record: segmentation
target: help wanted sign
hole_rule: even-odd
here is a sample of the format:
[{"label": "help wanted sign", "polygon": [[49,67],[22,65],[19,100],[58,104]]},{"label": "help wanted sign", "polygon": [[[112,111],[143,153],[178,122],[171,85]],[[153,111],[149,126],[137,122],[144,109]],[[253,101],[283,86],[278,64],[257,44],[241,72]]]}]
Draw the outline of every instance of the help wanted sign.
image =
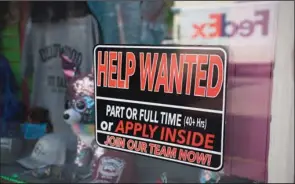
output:
[{"label": "help wanted sign", "polygon": [[223,165],[224,125],[227,63],[228,58],[226,50],[220,47],[150,46],[98,45],[94,50],[96,110],[96,140],[101,147],[114,149],[189,165],[216,171],[221,169]]}]

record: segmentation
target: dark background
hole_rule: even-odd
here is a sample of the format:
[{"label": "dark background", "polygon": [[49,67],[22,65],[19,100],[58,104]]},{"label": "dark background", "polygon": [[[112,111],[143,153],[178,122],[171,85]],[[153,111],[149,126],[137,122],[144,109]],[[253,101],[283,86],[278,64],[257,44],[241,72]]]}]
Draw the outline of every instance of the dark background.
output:
[{"label": "dark background", "polygon": [[[211,163],[210,168],[216,168],[220,167],[221,161],[221,159],[223,159],[220,155],[212,154],[210,155],[212,155],[211,159]],[[102,135],[98,133],[97,134],[97,138],[101,137]],[[179,151],[177,151],[176,158],[179,158],[178,157],[178,155]],[[149,153],[149,149],[150,150],[148,146],[147,148],[147,152]],[[199,151],[197,152],[202,153],[203,153],[205,152]],[[189,149],[183,149],[189,151],[191,150]],[[173,162],[169,160],[168,160],[164,160],[166,161]],[[163,146],[163,144],[158,144],[161,146]],[[158,159],[160,158],[156,158],[154,157],[152,158]],[[169,146],[173,148],[175,147],[171,146]],[[160,156],[164,158],[166,157],[162,156]],[[197,165],[202,165],[201,163]],[[195,164],[197,164],[196,161]],[[178,159],[176,159],[174,159],[176,160]],[[189,166],[191,166],[190,164]],[[208,170],[210,170],[209,168]],[[127,139],[126,140],[127,142]]]},{"label": "dark background", "polygon": [[[213,145],[214,151],[221,152],[221,136],[223,136],[221,131],[222,121],[222,114],[217,114],[205,112],[200,112],[188,110],[181,110],[172,108],[151,106],[135,104],[120,102],[101,100],[97,100],[97,119],[98,127],[97,125],[98,130],[101,130],[99,124],[100,122],[105,121],[112,122],[114,123],[113,128],[111,132],[114,132],[120,119],[121,120],[129,120],[125,118],[118,118],[110,117],[106,116],[106,105],[124,106],[125,110],[129,107],[136,108],[139,114],[139,109],[144,109],[158,111],[158,114],[157,112],[159,123],[155,125],[158,125],[161,127],[173,127],[171,128],[190,130],[194,132],[199,132],[205,135],[205,133],[210,133],[215,135],[215,140]],[[182,114],[182,119],[185,116],[191,116],[197,118],[203,118],[201,119],[207,118],[207,124],[206,131],[202,128],[186,126],[179,127],[160,124],[160,117],[161,117],[160,113],[161,111],[165,112],[178,113]],[[98,140],[101,144],[105,141],[107,135],[99,135]],[[155,134],[154,140],[159,140],[160,132],[157,133],[159,134]],[[152,124],[154,123],[149,123],[141,122],[142,124]],[[128,121],[135,122],[139,122],[141,121],[137,121],[130,120]],[[139,133],[136,137],[141,137]],[[182,120],[181,126],[184,124]]]}]

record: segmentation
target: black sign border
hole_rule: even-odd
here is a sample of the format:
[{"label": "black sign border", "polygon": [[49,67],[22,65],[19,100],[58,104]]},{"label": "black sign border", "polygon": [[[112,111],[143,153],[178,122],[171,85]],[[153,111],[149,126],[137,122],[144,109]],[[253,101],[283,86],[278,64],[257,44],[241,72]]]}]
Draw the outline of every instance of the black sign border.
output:
[{"label": "black sign border", "polygon": [[[209,45],[203,46],[181,45],[126,45],[104,44],[99,44],[94,47],[93,52],[93,67],[94,79],[95,109],[95,132],[96,136],[95,139],[97,144],[101,147],[125,152],[135,154],[168,161],[196,167],[213,171],[219,171],[223,168],[224,164],[224,155],[225,133],[225,126],[226,106],[226,102],[227,80],[228,74],[227,76],[228,64],[228,55],[227,48],[223,46]],[[222,121],[221,146],[220,165],[216,168],[205,166],[204,165],[191,163],[177,160],[178,159],[171,159],[154,155],[147,154],[143,153],[115,147],[109,146],[104,145],[99,143],[97,139],[98,132],[97,131],[97,105],[96,101],[97,97],[96,98],[97,92],[96,94],[97,84],[97,73],[96,69],[97,69],[96,63],[97,57],[97,50],[100,48],[128,48],[130,49],[135,48],[139,49],[141,48],[146,49],[150,48],[157,49],[188,49],[193,50],[191,49],[212,50],[218,50],[224,53],[224,73],[223,90]]]}]

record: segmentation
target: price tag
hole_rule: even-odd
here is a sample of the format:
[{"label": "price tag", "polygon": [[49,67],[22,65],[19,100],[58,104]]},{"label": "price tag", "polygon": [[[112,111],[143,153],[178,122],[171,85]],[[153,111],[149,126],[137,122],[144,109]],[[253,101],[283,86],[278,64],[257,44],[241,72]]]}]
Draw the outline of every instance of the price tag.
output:
[{"label": "price tag", "polygon": [[0,147],[1,145],[1,149],[8,149],[10,152],[12,145],[12,139],[10,138],[0,138],[1,142]]}]

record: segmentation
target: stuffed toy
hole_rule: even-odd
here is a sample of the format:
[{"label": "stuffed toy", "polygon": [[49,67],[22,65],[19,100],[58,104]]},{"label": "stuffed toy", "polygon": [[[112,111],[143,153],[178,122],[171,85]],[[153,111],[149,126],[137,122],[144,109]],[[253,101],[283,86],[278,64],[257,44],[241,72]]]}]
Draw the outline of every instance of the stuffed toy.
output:
[{"label": "stuffed toy", "polygon": [[95,125],[94,98],[93,83],[94,83],[92,74],[85,75],[75,76],[71,81],[68,86],[68,92],[67,94],[69,98],[67,101],[67,105],[69,108],[65,111],[63,116],[65,123],[69,124],[74,132],[78,139],[77,152],[77,156],[75,162],[79,167],[81,167],[89,164],[92,158],[93,154],[93,144],[95,141]]},{"label": "stuffed toy", "polygon": [[77,155],[75,161],[75,163],[78,167],[89,166],[90,172],[93,182],[113,183],[128,182],[134,181],[133,172],[134,165],[133,160],[130,154],[102,148],[97,145],[95,138],[95,113],[94,80],[93,71],[87,74],[81,74],[74,69],[76,68],[71,65],[72,61],[68,57],[61,55],[65,77],[68,81],[67,94],[67,108],[64,112],[64,122],[70,125],[78,140],[77,151]]},{"label": "stuffed toy", "polygon": [[94,94],[94,81],[92,73],[81,75],[79,70],[80,69],[76,67],[74,62],[67,56],[62,53],[60,57],[62,62],[63,72],[68,85],[67,89],[65,109],[63,117],[65,122],[70,125],[72,130],[77,137],[77,153],[75,163],[78,167],[86,166],[90,164],[93,154],[93,142],[95,142],[95,133]]}]

